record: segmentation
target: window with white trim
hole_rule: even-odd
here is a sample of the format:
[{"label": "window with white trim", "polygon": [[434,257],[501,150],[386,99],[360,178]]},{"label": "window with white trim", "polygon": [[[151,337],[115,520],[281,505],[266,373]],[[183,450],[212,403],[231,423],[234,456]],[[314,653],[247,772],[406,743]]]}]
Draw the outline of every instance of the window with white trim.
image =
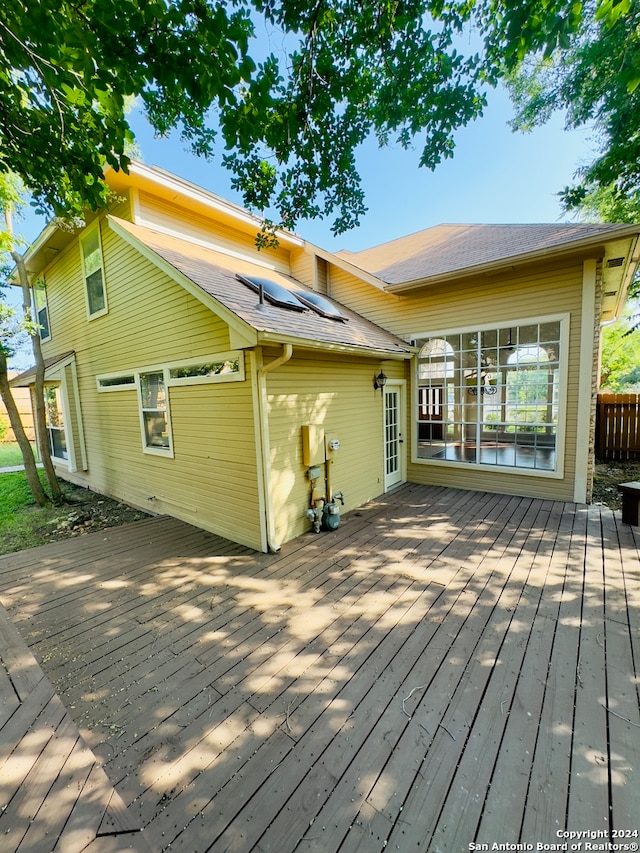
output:
[{"label": "window with white trim", "polygon": [[47,434],[51,456],[55,459],[64,461],[68,460],[67,442],[64,424],[64,417],[60,385],[49,384],[44,386],[45,418]]},{"label": "window with white trim", "polygon": [[131,390],[135,390],[136,386],[136,378],[134,373],[129,374],[115,374],[104,375],[97,377],[98,390],[102,392],[110,391]]},{"label": "window with white trim", "polygon": [[211,360],[188,361],[168,366],[170,384],[196,384],[212,382],[237,381],[244,379],[244,365],[241,352],[222,353]]},{"label": "window with white trim", "polygon": [[555,472],[558,468],[559,447],[563,320],[555,318],[545,321],[443,334],[417,339],[420,350],[417,361],[417,457],[422,460],[533,470],[539,473]]},{"label": "window with white trim", "polygon": [[80,239],[88,313],[91,319],[107,313],[107,305],[102,251],[99,227],[96,226]]},{"label": "window with white trim", "polygon": [[48,341],[51,337],[48,310],[48,306],[46,290],[46,286],[44,278],[40,278],[34,283],[32,288],[34,309],[34,319],[39,328],[38,330],[40,338],[43,342]]},{"label": "window with white trim", "polygon": [[100,393],[130,391],[135,390],[137,394],[144,453],[174,457],[169,398],[169,388],[175,386],[207,384],[243,381],[245,377],[244,357],[242,352],[235,350],[204,357],[188,359],[178,362],[139,368],[135,370],[101,374],[96,377],[97,388]]},{"label": "window with white trim", "polygon": [[162,455],[173,455],[170,421],[169,402],[165,370],[142,372],[138,375],[138,385],[143,441],[145,452],[158,453]]}]

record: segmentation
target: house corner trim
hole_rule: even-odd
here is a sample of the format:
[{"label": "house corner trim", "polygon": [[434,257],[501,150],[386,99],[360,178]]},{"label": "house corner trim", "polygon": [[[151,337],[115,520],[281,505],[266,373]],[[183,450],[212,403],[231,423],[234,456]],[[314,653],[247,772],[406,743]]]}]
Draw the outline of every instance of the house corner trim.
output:
[{"label": "house corner trim", "polygon": [[583,277],[580,337],[580,363],[577,408],[576,445],[576,465],[574,484],[574,502],[579,503],[586,503],[589,497],[589,474],[593,449],[593,439],[591,427],[594,401],[593,384],[594,360],[593,356],[594,338],[597,320],[596,311],[597,276],[597,262],[594,258],[583,262]]}]

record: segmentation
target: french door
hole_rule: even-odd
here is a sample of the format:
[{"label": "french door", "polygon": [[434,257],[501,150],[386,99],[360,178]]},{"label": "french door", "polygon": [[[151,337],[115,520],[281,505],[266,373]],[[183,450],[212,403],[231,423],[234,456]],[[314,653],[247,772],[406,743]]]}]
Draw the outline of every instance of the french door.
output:
[{"label": "french door", "polygon": [[385,491],[404,481],[405,460],[404,455],[404,424],[405,414],[403,402],[404,390],[404,383],[392,383],[390,380],[384,388],[384,463],[385,467],[384,486]]}]

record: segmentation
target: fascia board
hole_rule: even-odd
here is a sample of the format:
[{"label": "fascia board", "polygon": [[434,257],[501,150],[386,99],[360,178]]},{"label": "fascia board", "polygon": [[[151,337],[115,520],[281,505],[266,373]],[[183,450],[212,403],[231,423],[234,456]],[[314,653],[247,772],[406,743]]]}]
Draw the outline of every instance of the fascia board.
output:
[{"label": "fascia board", "polygon": [[44,228],[28,248],[24,255],[25,264],[42,249],[44,248],[57,229],[53,224],[47,224]]},{"label": "fascia board", "polygon": [[73,352],[48,367],[45,371],[45,379],[54,378],[58,371],[62,370],[71,364],[75,362],[76,357],[75,352]]},{"label": "fascia board", "polygon": [[257,331],[217,300],[206,292],[182,273],[127,231],[119,226],[111,216],[107,216],[107,221],[111,230],[149,261],[207,307],[228,325],[233,336],[234,348],[241,348],[255,346],[257,339]]},{"label": "fascia board", "polygon": [[319,350],[330,352],[346,353],[362,357],[384,358],[390,360],[410,360],[420,349],[406,343],[406,352],[397,352],[385,349],[360,347],[354,345],[335,343],[268,332],[258,332],[258,344],[290,344],[296,348],[310,350]]},{"label": "fascia board", "polygon": [[[69,365],[75,363],[76,357],[75,350],[64,354],[45,367],[44,380],[49,381],[58,378],[58,373]],[[29,387],[35,383],[35,366],[23,372],[9,381],[10,387]],[[19,385],[15,382],[20,379],[20,376],[24,376],[27,373],[31,374],[26,381],[22,380]]]}]

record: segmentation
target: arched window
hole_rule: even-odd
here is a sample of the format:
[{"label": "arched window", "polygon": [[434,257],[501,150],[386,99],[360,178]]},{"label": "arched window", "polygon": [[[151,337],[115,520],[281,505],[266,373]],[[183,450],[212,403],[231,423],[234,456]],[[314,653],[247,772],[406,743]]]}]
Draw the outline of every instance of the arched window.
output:
[{"label": "arched window", "polygon": [[539,364],[549,361],[549,356],[546,350],[542,347],[538,345],[527,345],[518,347],[508,358],[507,365],[534,364]]},{"label": "arched window", "polygon": [[439,338],[428,340],[421,348],[418,358],[418,378],[423,381],[427,380],[453,378],[454,362],[455,353],[453,347],[446,340]]},{"label": "arched window", "polygon": [[449,399],[447,387],[454,377],[455,351],[450,343],[440,338],[434,338],[427,341],[422,347],[418,356],[418,430],[419,440],[441,440],[443,436],[443,421],[447,419],[447,411]]}]

